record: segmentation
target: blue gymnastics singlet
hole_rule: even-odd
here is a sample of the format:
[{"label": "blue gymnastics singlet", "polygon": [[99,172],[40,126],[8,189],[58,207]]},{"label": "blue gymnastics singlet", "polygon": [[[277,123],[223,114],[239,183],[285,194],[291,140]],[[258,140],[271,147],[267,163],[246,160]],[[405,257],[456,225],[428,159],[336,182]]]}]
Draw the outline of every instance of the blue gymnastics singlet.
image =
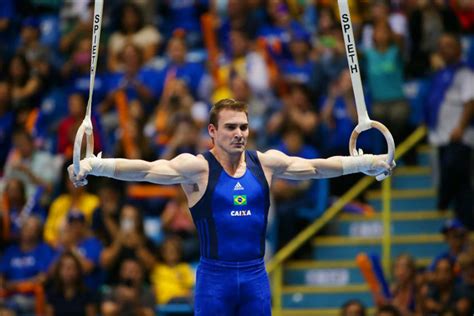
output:
[{"label": "blue gymnastics singlet", "polygon": [[207,189],[200,201],[190,209],[198,232],[201,248],[201,259],[198,267],[195,291],[195,316],[267,316],[271,315],[271,299],[269,283],[263,258],[265,250],[265,236],[268,212],[270,201],[268,184],[265,178],[264,173],[255,151],[246,151],[246,170],[243,176],[236,178],[232,177],[225,172],[220,164],[210,151],[203,154],[209,165],[209,175]]},{"label": "blue gymnastics singlet", "polygon": [[235,178],[227,174],[212,153],[208,151],[203,154],[209,165],[209,172],[207,188],[203,196],[191,210],[194,222],[197,228],[200,241],[200,249],[201,257],[211,259],[221,260],[229,262],[239,262],[263,258],[265,250],[265,238],[268,212],[270,201],[268,184],[256,152],[252,151],[245,151],[246,170],[243,176]]}]

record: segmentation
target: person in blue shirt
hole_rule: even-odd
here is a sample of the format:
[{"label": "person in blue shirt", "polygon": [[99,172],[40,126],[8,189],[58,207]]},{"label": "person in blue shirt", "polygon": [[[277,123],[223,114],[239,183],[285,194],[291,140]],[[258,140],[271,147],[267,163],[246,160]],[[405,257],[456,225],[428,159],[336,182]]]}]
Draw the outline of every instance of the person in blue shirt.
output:
[{"label": "person in blue shirt", "polygon": [[246,104],[232,99],[222,99],[211,108],[208,131],[213,143],[212,150],[196,155],[184,153],[170,160],[147,161],[93,157],[81,160],[79,173],[75,174],[72,165],[68,168],[71,181],[76,187],[87,184],[87,175],[104,176],[127,181],[146,181],[159,184],[180,184],[185,193],[200,241],[201,258],[197,273],[197,281],[195,289],[195,315],[271,315],[271,302],[269,282],[264,262],[266,228],[270,203],[270,186],[274,178],[301,180],[334,177],[357,172],[390,173],[394,165],[386,163],[387,155],[361,155],[354,157],[335,156],[325,159],[306,159],[294,156],[290,157],[278,150],[270,150],[263,152],[246,150],[249,133],[248,109]]},{"label": "person in blue shirt", "polygon": [[[322,148],[325,155],[341,155],[347,152],[347,141],[350,137],[353,130],[357,124],[357,113],[349,69],[344,69],[335,81],[331,82],[328,94],[324,96],[321,101],[322,134],[324,135]],[[360,178],[360,174],[355,174],[344,178],[335,178],[330,180],[330,187],[331,195],[340,196],[356,183]],[[372,151],[381,147],[382,137],[376,138],[379,134],[370,130],[361,134],[357,141],[357,145],[367,151]],[[374,146],[374,143],[381,144],[380,146]],[[370,107],[370,102],[366,104]]]},{"label": "person in blue shirt", "polygon": [[61,244],[58,249],[61,253],[65,251],[69,251],[76,255],[81,264],[81,267],[84,273],[84,282],[89,289],[96,291],[102,283],[103,279],[103,272],[99,265],[100,257],[103,247],[100,241],[95,237],[90,235],[85,216],[82,212],[72,210],[68,215],[67,220],[67,226],[62,235]]},{"label": "person in blue shirt", "polygon": [[199,62],[192,62],[187,60],[187,55],[188,47],[183,37],[175,35],[168,41],[166,53],[167,57],[166,65],[160,71],[157,77],[157,83],[156,87],[158,96],[161,96],[164,91],[166,83],[173,79],[177,78],[183,80],[189,88],[193,96],[198,99],[206,99],[207,92],[202,90],[203,79],[207,73],[204,65]]},{"label": "person in blue shirt", "polygon": [[[91,58],[90,48],[92,44],[90,36],[85,36],[79,39],[78,39],[74,47],[74,50],[69,58],[62,66],[60,72],[65,84],[65,90],[70,93],[78,92],[85,96],[87,96],[89,92],[90,72]],[[97,104],[103,101],[107,93],[107,88],[106,74],[103,73],[99,63],[99,66],[94,80],[92,105]]]},{"label": "person in blue shirt", "polygon": [[[22,228],[19,242],[6,249],[0,260],[0,287],[15,294],[15,289],[19,284],[27,282],[42,285],[46,280],[46,275],[54,257],[54,250],[40,240],[42,226],[41,221],[37,216],[31,216],[26,219]],[[6,303],[13,310],[32,313],[34,310],[34,297],[25,293],[24,295],[15,295],[8,299]]]},{"label": "person in blue shirt", "polygon": [[27,219],[31,215],[35,215],[41,220],[41,224],[43,224],[46,218],[46,211],[40,204],[41,193],[45,190],[37,189],[34,195],[29,199],[26,198],[26,189],[24,184],[19,178],[12,178],[7,180],[4,190],[4,196],[6,199],[8,208],[3,211],[8,212],[9,228],[7,239],[7,241],[14,242],[18,241],[22,227]]},{"label": "person in blue shirt", "polygon": [[314,62],[309,57],[311,47],[310,38],[310,34],[302,30],[296,31],[291,35],[291,42],[289,43],[289,47],[292,58],[281,61],[279,65],[279,69],[285,80],[289,82],[305,84],[309,86],[312,78],[312,73],[315,66]]},{"label": "person in blue shirt", "polygon": [[[272,187],[272,191],[275,202],[275,207],[278,227],[277,232],[277,249],[281,248],[306,227],[310,220],[315,218],[309,219],[298,210],[313,210],[312,215],[317,216],[317,208],[320,202],[323,204],[322,210],[326,208],[327,196],[319,195],[319,190],[322,189],[321,183],[327,180],[308,181],[310,180],[301,181],[293,180],[279,179],[274,181]],[[288,155],[301,157],[306,159],[319,158],[320,155],[316,148],[304,142],[304,136],[302,131],[296,126],[289,126],[283,131],[281,143],[275,148]],[[296,253],[298,257],[306,251],[308,251],[305,246]],[[323,201],[317,201],[321,197]]]},{"label": "person in blue shirt", "polygon": [[434,71],[429,80],[429,88],[423,98],[423,115],[428,131],[428,142],[434,148],[436,155],[435,165],[438,171],[439,178],[437,182],[437,210],[445,211],[452,207],[458,219],[469,229],[474,229],[473,206],[474,189],[471,179],[473,168],[472,162],[474,143],[474,92],[472,88],[474,80],[474,72],[462,59],[462,45],[459,37],[453,34],[445,33],[438,40],[439,47],[437,52],[440,58],[437,62],[433,62]]},{"label": "person in blue shirt", "polygon": [[210,5],[209,0],[179,0],[181,1],[168,0],[164,1],[159,1],[159,5],[158,9],[160,14],[163,19],[160,28],[164,30],[166,38],[171,38],[173,33],[177,30],[181,30],[184,31],[186,38],[186,43],[193,48],[203,48],[201,29],[201,24],[200,19],[201,15],[207,11]]},{"label": "person in blue shirt", "polygon": [[154,93],[155,88],[158,84],[158,79],[159,75],[156,70],[143,64],[143,52],[141,48],[135,44],[129,43],[124,48],[120,56],[124,64],[123,70],[108,74],[106,79],[107,91],[110,92],[99,109],[100,111],[104,111],[113,104],[116,90],[124,90],[131,108],[135,104],[138,109],[134,110],[130,109],[131,113],[138,112],[142,116],[151,112],[152,107],[157,99],[158,95]]},{"label": "person in blue shirt", "polygon": [[[11,89],[9,83],[6,81],[0,80],[0,166],[4,166],[9,152],[11,147],[12,141],[13,130],[15,121],[15,117],[11,109]],[[2,172],[0,170],[0,177]]]},{"label": "person in blue shirt", "polygon": [[243,31],[250,40],[255,40],[256,32],[260,27],[261,21],[255,8],[251,8],[247,1],[235,0],[229,0],[225,10],[225,14],[220,14],[220,18],[222,21],[218,29],[218,41],[222,49],[227,55],[230,54],[230,33],[232,30],[239,29]]},{"label": "person in blue shirt", "polygon": [[[349,69],[344,69],[337,78],[337,79],[331,82],[329,92],[322,97],[320,102],[321,106],[321,114],[322,124],[327,136],[324,140],[324,150],[327,155],[339,155],[347,152],[347,139],[349,139],[353,130],[357,124],[357,111],[352,86]],[[357,141],[359,146],[367,150],[372,150],[371,141],[367,138],[367,134],[363,133]]]},{"label": "person in blue shirt", "polygon": [[3,0],[0,9],[0,56],[11,56],[14,51],[14,46],[10,44],[16,39],[17,34],[17,30],[15,30],[14,25],[16,13],[16,6],[14,0]]},{"label": "person in blue shirt", "polygon": [[289,47],[291,40],[291,35],[296,32],[305,32],[303,25],[291,17],[288,6],[286,5],[285,1],[279,0],[281,1],[267,1],[267,11],[270,21],[259,29],[257,34],[265,39],[268,45],[270,54],[277,60],[289,58],[291,57],[290,49]]},{"label": "person in blue shirt", "polygon": [[459,219],[455,218],[453,219],[448,219],[443,225],[440,231],[443,235],[448,247],[446,250],[438,254],[433,260],[429,267],[429,271],[433,272],[435,269],[438,262],[439,261],[446,258],[456,263],[459,255],[468,248],[468,231]]}]

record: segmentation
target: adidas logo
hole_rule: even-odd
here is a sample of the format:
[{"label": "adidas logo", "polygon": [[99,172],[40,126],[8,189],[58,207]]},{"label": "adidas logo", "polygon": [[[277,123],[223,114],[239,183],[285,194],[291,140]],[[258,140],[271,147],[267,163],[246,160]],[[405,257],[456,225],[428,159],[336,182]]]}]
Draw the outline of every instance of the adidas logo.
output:
[{"label": "adidas logo", "polygon": [[244,187],[239,183],[241,182],[237,182],[237,184],[235,185],[233,190],[236,191],[240,190],[244,190]]}]

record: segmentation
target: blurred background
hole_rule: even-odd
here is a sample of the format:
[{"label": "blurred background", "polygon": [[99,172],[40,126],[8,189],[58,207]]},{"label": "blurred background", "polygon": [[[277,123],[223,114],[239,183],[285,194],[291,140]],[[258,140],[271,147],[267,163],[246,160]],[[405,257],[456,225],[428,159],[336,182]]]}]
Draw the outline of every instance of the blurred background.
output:
[{"label": "blurred background", "polygon": [[[474,311],[474,204],[473,199],[474,94],[474,0],[349,0],[369,116],[389,127],[397,146],[397,168],[393,176],[381,184],[361,174],[316,181],[274,181],[267,242],[267,269],[271,273],[274,315],[472,315]],[[88,187],[74,188],[67,178],[66,168],[71,162],[75,134],[84,117],[89,93],[93,0],[0,0],[0,315],[193,315],[194,274],[199,258],[199,240],[180,187],[117,182],[109,179],[89,177]],[[95,153],[102,152],[104,156],[146,160],[169,159],[183,152],[199,154],[212,146],[207,134],[208,112],[213,103],[225,97],[245,101],[249,106],[250,131],[249,148],[264,151],[272,147],[291,155],[309,158],[348,155],[348,139],[358,121],[336,0],[118,0],[105,2],[97,71],[92,102]],[[372,129],[360,135],[357,145],[367,153],[386,153],[385,139]]]}]

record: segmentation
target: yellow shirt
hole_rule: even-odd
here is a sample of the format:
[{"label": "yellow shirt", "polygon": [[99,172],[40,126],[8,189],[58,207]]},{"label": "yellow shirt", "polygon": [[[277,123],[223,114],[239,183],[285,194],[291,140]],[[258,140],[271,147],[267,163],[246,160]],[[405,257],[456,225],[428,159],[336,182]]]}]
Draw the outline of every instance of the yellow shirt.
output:
[{"label": "yellow shirt", "polygon": [[168,266],[159,262],[154,268],[151,274],[151,282],[155,291],[158,304],[164,304],[168,303],[170,299],[177,297],[183,297],[190,296],[195,282],[194,275],[194,271],[188,263],[180,263],[173,267]]},{"label": "yellow shirt", "polygon": [[[61,230],[64,228],[67,219],[67,215],[71,209],[72,200],[70,194],[62,194],[54,200],[50,207],[44,228],[44,240],[53,246],[57,246]],[[85,216],[89,224],[91,222],[92,214],[99,204],[99,198],[95,195],[87,193],[84,193],[76,207],[76,210],[82,212]]]}]

